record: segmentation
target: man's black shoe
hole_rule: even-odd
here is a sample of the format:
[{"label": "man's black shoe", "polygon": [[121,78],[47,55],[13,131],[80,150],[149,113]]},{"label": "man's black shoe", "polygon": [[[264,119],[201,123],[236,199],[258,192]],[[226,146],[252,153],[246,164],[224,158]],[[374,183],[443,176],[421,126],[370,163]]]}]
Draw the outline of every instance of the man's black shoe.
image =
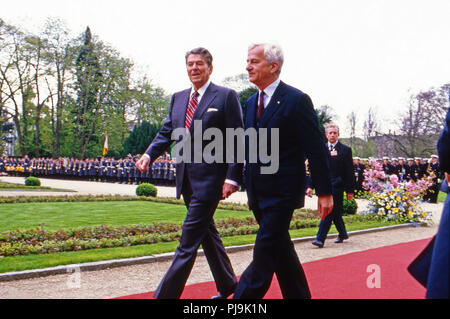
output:
[{"label": "man's black shoe", "polygon": [[324,244],[324,243],[318,240],[315,240],[311,243],[314,245],[320,248],[323,248]]},{"label": "man's black shoe", "polygon": [[228,296],[224,295],[222,295],[219,291],[219,294],[215,296],[211,297],[211,299],[227,299],[229,295]]},{"label": "man's black shoe", "polygon": [[345,240],[349,238],[347,235],[343,237],[338,236],[338,237],[334,243],[343,243],[344,241]]},{"label": "man's black shoe", "polygon": [[220,292],[219,291],[218,295],[211,297],[211,299],[227,299],[230,295],[234,293],[234,292],[237,287],[237,282],[232,289],[231,292],[227,293],[228,294],[223,294]]}]

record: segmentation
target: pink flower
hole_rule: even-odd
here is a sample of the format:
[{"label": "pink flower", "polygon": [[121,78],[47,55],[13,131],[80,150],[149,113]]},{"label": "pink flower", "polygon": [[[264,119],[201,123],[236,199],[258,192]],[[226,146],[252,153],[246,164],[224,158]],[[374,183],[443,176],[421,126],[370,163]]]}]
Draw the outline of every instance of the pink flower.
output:
[{"label": "pink flower", "polygon": [[392,187],[397,187],[399,183],[398,184],[398,179],[397,175],[393,174],[394,175],[390,175],[389,179],[390,183],[394,186]]}]

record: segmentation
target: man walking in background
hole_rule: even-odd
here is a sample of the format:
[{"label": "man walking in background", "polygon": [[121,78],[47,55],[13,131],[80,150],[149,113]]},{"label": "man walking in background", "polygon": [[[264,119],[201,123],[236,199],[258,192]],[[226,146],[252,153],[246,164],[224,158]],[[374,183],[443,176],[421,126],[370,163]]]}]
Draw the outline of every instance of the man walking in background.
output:
[{"label": "man walking in background", "polygon": [[328,141],[327,146],[329,150],[329,157],[331,169],[331,181],[333,188],[333,201],[334,205],[331,214],[326,217],[320,223],[316,239],[311,243],[321,249],[323,246],[332,223],[334,223],[339,233],[338,239],[334,243],[342,243],[348,236],[342,216],[343,214],[343,196],[344,190],[347,194],[347,199],[352,200],[355,187],[355,180],[353,174],[352,149],[338,141],[339,133],[339,127],[335,124],[327,124],[325,127],[325,133]]}]

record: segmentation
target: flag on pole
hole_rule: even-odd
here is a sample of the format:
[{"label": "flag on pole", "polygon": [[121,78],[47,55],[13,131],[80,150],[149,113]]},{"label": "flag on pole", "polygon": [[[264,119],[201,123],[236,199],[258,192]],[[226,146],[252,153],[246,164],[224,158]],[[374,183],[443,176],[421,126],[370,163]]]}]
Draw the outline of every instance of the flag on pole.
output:
[{"label": "flag on pole", "polygon": [[105,138],[104,142],[102,155],[105,156],[107,154],[108,150],[108,135],[106,132],[105,137]]}]

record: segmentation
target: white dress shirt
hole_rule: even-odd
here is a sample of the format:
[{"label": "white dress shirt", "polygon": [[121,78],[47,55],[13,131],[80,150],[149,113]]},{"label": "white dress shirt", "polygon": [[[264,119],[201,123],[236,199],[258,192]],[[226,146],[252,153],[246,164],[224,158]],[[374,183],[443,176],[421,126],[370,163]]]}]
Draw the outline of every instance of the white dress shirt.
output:
[{"label": "white dress shirt", "polygon": [[337,140],[336,142],[332,144],[333,143],[328,142],[327,145],[328,143],[328,148],[330,151],[330,146],[332,146],[332,149],[335,149],[336,145],[338,142]]},{"label": "white dress shirt", "polygon": [[[264,110],[270,102],[271,99],[273,95],[281,80],[279,79],[277,79],[269,85],[263,90],[265,94],[264,97]],[[259,90],[259,95],[257,96],[260,96],[261,92],[261,90]]]},{"label": "white dress shirt", "polygon": [[[197,90],[198,94],[199,94],[197,98],[198,104],[199,106],[202,97],[209,86],[211,82],[209,79],[202,87]],[[190,97],[192,97],[192,95],[195,91],[195,88],[193,87],[191,88]]]}]

